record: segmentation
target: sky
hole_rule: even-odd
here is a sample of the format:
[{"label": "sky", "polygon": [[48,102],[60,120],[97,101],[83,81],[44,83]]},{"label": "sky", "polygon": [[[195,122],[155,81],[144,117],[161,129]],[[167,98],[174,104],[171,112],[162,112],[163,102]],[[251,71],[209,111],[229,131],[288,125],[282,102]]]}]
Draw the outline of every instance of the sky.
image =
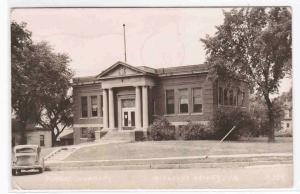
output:
[{"label": "sky", "polygon": [[[213,35],[216,31],[215,26],[219,25],[223,23],[223,12],[221,8],[38,8],[32,9],[29,8],[25,9],[15,9],[11,11],[11,19],[20,22],[26,22],[28,30],[32,31],[32,39],[37,42],[40,41],[45,41],[49,42],[56,52],[60,52],[67,53],[71,59],[70,67],[74,72],[76,77],[96,75],[118,61],[124,61],[123,23],[126,26],[127,63],[136,66],[147,66],[155,68],[162,67],[169,67],[185,65],[200,64],[204,62],[206,57],[203,43],[199,40],[207,35]],[[291,79],[285,79],[280,83],[279,93],[286,92],[291,88]]]}]

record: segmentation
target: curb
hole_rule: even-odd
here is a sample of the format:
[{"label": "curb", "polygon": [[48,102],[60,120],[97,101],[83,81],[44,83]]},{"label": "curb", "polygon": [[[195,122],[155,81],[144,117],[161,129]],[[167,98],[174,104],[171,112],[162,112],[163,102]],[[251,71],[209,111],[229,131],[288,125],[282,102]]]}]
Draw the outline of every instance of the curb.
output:
[{"label": "curb", "polygon": [[239,155],[218,156],[218,155],[207,157],[198,157],[200,156],[189,157],[181,158],[183,157],[161,158],[139,159],[111,160],[105,160],[83,161],[72,161],[50,162],[46,163],[46,170],[81,169],[163,169],[170,168],[168,169],[179,168],[210,168],[225,167],[242,166],[246,166],[266,164],[280,164],[285,163],[291,164],[293,160],[292,154],[286,153],[281,153],[277,155],[249,155],[245,156]]}]

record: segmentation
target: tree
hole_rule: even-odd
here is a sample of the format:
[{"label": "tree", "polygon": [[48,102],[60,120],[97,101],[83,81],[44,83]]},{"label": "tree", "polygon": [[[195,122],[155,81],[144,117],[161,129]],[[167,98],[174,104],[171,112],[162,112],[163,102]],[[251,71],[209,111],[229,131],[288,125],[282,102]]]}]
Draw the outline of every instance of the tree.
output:
[{"label": "tree", "polygon": [[292,53],[291,46],[292,42],[291,31],[291,13],[287,8],[275,7],[276,8],[254,7],[255,8],[249,8],[233,9],[229,12],[224,11],[224,23],[216,27],[218,32],[212,37],[207,35],[205,39],[201,39],[205,46],[207,56],[207,62],[212,68],[212,73],[224,77],[232,77],[245,80],[249,83],[251,88],[256,91],[256,94],[263,97],[268,109],[268,118],[269,122],[268,137],[268,141],[274,141],[274,115],[273,104],[269,95],[278,91],[278,87],[281,79],[291,74],[291,59]]},{"label": "tree", "polygon": [[72,71],[67,67],[70,60],[66,54],[55,53],[52,49],[46,42],[34,43],[31,40],[31,33],[26,28],[26,23],[19,24],[15,22],[12,22],[11,27],[12,44],[11,48],[12,54],[12,106],[14,113],[22,125],[21,131],[23,139],[21,143],[26,143],[25,134],[25,128],[28,123],[35,124],[39,124],[47,128],[52,131],[52,138],[54,143],[60,133],[68,126],[72,125],[71,102],[71,96],[67,94],[70,87],[70,80],[73,75]]},{"label": "tree", "polygon": [[68,94],[68,92],[71,86],[70,80],[73,75],[72,71],[68,68],[68,64],[70,61],[69,57],[65,54],[57,54],[53,52],[51,48],[45,41],[34,46],[36,55],[34,58],[34,60],[38,59],[40,67],[40,74],[38,77],[40,83],[43,88],[41,88],[42,92],[40,97],[41,101],[42,108],[39,114],[37,122],[39,124],[45,128],[51,130],[52,136],[52,145],[55,145],[58,137],[63,131],[66,127],[71,126],[73,122],[72,113],[72,96]]},{"label": "tree", "polygon": [[34,78],[34,76],[37,72],[36,66],[30,66],[30,64],[26,63],[27,58],[30,57],[32,50],[32,46],[31,33],[26,28],[26,24],[24,23],[19,24],[15,22],[11,22],[11,73],[12,85],[11,89],[12,101],[12,108],[13,112],[16,116],[20,124],[21,138],[21,144],[26,144],[25,131],[26,125],[35,121],[38,115],[39,109],[40,108],[37,96],[37,92],[34,86],[38,84]]}]

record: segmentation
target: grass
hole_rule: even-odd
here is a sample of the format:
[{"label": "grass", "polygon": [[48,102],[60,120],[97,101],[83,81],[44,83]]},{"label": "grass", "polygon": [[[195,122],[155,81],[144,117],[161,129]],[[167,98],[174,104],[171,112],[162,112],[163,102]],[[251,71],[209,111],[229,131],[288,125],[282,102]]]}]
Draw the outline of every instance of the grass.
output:
[{"label": "grass", "polygon": [[[292,138],[277,138],[277,141],[273,143],[269,143],[264,139],[255,139],[252,141],[224,142],[218,145],[218,141],[210,141],[206,140],[196,141],[151,141],[127,143],[100,145],[89,147],[85,147],[78,150],[65,159],[69,161],[77,161],[100,160],[132,159],[143,158],[153,158],[187,156],[215,155],[224,154],[243,154],[266,153],[281,153],[292,152]],[[211,150],[212,146],[215,148]],[[214,147],[217,143],[218,146]]]},{"label": "grass", "polygon": [[50,147],[48,148],[42,148],[41,151],[41,156],[44,157],[46,156],[56,149],[58,148],[56,147]]}]

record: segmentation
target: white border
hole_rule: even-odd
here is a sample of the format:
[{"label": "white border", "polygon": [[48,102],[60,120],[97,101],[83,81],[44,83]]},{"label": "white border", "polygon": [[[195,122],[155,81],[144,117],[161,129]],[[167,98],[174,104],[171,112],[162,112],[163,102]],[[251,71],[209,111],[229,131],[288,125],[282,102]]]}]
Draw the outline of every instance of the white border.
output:
[{"label": "white border", "polygon": [[222,0],[184,0],[167,0],[163,1],[159,0],[122,0],[97,0],[51,0],[47,1],[35,0],[0,0],[0,12],[1,16],[0,27],[1,32],[0,57],[0,91],[3,93],[0,95],[1,103],[1,113],[0,117],[1,129],[0,141],[1,145],[0,167],[1,177],[1,190],[3,194],[9,192],[10,186],[10,171],[8,162],[10,153],[10,146],[8,146],[10,142],[10,97],[10,72],[9,25],[9,8],[36,7],[158,7],[182,7],[180,6],[188,7],[199,6],[211,7],[216,6],[220,7],[243,6],[291,6],[293,14],[293,75],[293,83],[296,83],[293,88],[294,130],[294,189],[265,189],[221,190],[210,189],[198,190],[183,190],[186,191],[199,191],[203,192],[210,191],[224,191],[228,192],[233,191],[245,191],[249,193],[253,191],[260,191],[266,193],[278,191],[292,191],[299,190],[300,186],[300,182],[299,171],[300,173],[299,156],[300,144],[295,142],[300,139],[300,132],[297,128],[300,124],[297,119],[300,103],[296,102],[297,97],[300,97],[297,83],[300,83],[300,78],[296,76],[300,71],[299,67],[300,63],[300,40],[299,36],[300,28],[299,24],[300,12],[300,1],[294,0],[241,0],[237,1],[233,0],[228,0],[225,2]]}]

